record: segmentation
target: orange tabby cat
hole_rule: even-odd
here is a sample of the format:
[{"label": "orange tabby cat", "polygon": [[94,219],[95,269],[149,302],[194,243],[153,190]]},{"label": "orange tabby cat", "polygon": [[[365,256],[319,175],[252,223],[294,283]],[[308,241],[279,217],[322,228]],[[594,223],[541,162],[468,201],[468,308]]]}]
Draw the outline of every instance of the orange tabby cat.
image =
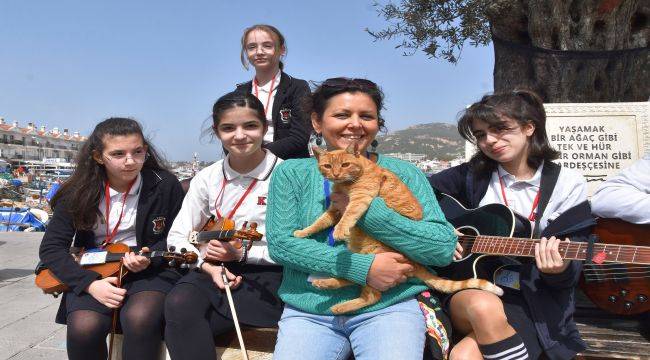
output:
[{"label": "orange tabby cat", "polygon": [[[371,237],[355,226],[357,221],[367,210],[372,200],[378,196],[384,199],[386,205],[402,215],[414,220],[421,220],[423,216],[420,204],[405,184],[393,173],[379,166],[359,153],[356,143],[346,149],[327,152],[316,147],[313,149],[321,172],[327,179],[334,183],[333,192],[348,194],[349,202],[342,215],[332,206],[312,224],[304,229],[295,231],[294,236],[303,238],[335,225],[332,236],[337,240],[347,240],[349,249],[355,253],[374,254],[396,251]],[[420,264],[409,262],[415,269],[407,276],[419,278],[429,287],[445,293],[449,293],[468,288],[482,289],[499,295],[503,295],[503,290],[486,280],[480,279],[469,279],[461,281],[455,281],[441,278],[433,274]],[[381,296],[381,292],[367,285],[362,287],[361,297],[335,305],[331,309],[334,314],[344,314],[378,302]],[[329,278],[313,280],[312,285],[322,289],[334,289],[355,284],[345,279]]]}]

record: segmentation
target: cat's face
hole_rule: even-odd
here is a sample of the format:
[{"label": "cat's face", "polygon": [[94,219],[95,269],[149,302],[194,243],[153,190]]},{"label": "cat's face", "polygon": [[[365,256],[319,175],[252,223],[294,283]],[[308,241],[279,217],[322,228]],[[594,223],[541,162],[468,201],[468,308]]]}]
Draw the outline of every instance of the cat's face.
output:
[{"label": "cat's face", "polygon": [[348,148],[347,150],[336,150],[327,152],[320,149],[314,149],[317,158],[320,172],[322,173],[324,177],[333,182],[346,183],[356,181],[363,173],[363,158],[356,152],[352,149]]}]

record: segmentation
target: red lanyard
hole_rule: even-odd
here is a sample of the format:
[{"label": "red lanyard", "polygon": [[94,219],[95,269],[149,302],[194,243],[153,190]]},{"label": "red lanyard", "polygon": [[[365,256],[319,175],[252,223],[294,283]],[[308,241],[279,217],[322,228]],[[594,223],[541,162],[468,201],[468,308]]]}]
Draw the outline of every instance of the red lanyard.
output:
[{"label": "red lanyard", "polygon": [[[540,194],[541,188],[539,188],[533,202],[531,211],[529,216],[528,217],[529,221],[535,221],[536,217],[535,211],[538,205],[540,197]],[[499,180],[501,187],[501,191],[505,206],[509,206],[506,196],[504,183],[500,174],[496,174],[499,176]]]},{"label": "red lanyard", "polygon": [[132,187],[137,179],[137,176],[129,185],[126,191],[123,196],[122,201],[122,205],[119,217],[117,222],[114,228],[110,232],[110,227],[109,223],[111,203],[110,196],[110,186],[108,181],[105,182],[105,205],[106,211],[105,215],[106,227],[106,238],[102,243],[101,247],[105,247],[107,245],[111,243],[117,232],[119,226],[123,217],[124,207],[125,207],[126,199]]},{"label": "red lanyard", "polygon": [[[275,80],[275,76],[271,82],[269,93],[269,95],[267,99],[266,105],[264,109],[265,113],[265,116],[268,112],[268,109],[272,95],[274,89],[273,88]],[[259,100],[258,87],[258,82],[256,78],[254,80],[254,87],[255,95]]]},{"label": "red lanyard", "polygon": [[[258,181],[258,179],[254,179],[250,184],[247,189],[231,211],[226,218],[232,219],[235,213],[242,203],[252,190]],[[221,189],[215,200],[215,208],[217,219],[221,219],[223,217],[220,212],[218,208],[217,204],[220,203],[223,197],[224,190],[227,182],[225,178],[223,178]]]}]

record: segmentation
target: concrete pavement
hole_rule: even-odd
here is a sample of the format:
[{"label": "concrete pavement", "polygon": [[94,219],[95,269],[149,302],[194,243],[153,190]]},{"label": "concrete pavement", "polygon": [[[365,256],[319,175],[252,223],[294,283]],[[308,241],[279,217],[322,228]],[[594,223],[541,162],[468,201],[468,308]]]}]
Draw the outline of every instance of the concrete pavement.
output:
[{"label": "concrete pavement", "polygon": [[58,360],[67,358],[65,347],[65,327],[54,323],[55,314],[58,308],[59,300],[44,294],[34,286],[34,275],[33,271],[38,260],[38,249],[43,233],[39,232],[32,233],[16,232],[0,232],[0,360],[9,359],[15,360],[38,359]]}]

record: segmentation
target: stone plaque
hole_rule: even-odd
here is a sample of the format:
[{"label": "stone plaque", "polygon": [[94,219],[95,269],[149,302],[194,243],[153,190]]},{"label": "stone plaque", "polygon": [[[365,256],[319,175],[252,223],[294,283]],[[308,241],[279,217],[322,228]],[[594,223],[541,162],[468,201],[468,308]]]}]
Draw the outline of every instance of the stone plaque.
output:
[{"label": "stone plaque", "polygon": [[649,103],[594,103],[570,104],[546,104],[547,122],[547,134],[552,145],[563,153],[557,161],[561,166],[576,170],[583,174],[588,182],[589,194],[593,194],[595,188],[609,176],[616,174],[650,151],[650,144]]}]

